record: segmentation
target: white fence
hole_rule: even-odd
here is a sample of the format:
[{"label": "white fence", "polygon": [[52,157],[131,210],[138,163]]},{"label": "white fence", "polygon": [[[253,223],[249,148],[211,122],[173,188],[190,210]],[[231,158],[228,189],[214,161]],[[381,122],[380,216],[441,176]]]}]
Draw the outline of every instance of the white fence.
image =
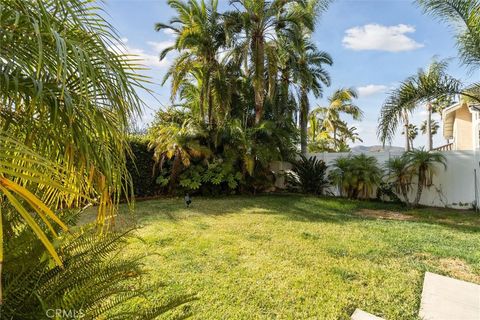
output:
[{"label": "white fence", "polygon": [[[429,189],[424,189],[420,203],[429,206],[444,207],[461,208],[465,209],[470,208],[476,203],[478,196],[476,189],[475,180],[480,181],[480,168],[479,164],[480,156],[478,152],[472,151],[444,151],[443,153],[447,161],[447,168],[445,171],[443,166],[437,166],[436,170],[436,174],[433,181],[433,186]],[[365,155],[376,157],[380,165],[384,165],[389,158],[401,156],[402,152],[369,152]],[[341,157],[350,155],[347,153],[317,153],[315,154],[307,154],[307,157],[315,156],[319,159],[324,160],[329,167],[334,159]],[[289,164],[283,163],[279,163],[275,166],[277,170],[289,170]],[[416,190],[415,185],[410,196],[413,201]],[[277,181],[277,186],[281,186],[284,181]],[[337,194],[336,189],[330,190]]]}]

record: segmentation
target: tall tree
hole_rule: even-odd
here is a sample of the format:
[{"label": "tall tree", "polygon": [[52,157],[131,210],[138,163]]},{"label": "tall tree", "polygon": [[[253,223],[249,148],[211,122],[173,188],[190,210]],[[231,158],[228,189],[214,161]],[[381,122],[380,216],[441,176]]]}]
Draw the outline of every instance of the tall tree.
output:
[{"label": "tall tree", "polygon": [[341,114],[346,114],[351,116],[355,120],[361,120],[363,117],[363,111],[353,101],[359,96],[354,88],[343,88],[342,89],[338,89],[328,98],[329,106],[322,107],[318,107],[315,112],[319,112],[322,113],[323,123],[323,128],[332,132],[335,143],[338,141],[337,134],[340,126],[342,126],[341,118]]},{"label": "tall tree", "polygon": [[221,93],[221,90],[215,91],[216,77],[224,71],[219,61],[219,54],[226,44],[227,39],[222,16],[218,11],[218,0],[211,0],[208,4],[203,0],[189,0],[185,2],[181,0],[169,0],[167,4],[176,11],[177,15],[167,24],[158,22],[154,29],[158,31],[166,29],[172,31],[176,38],[173,45],[163,50],[159,55],[162,61],[170,51],[177,50],[181,55],[177,57],[164,78],[164,84],[168,78],[172,78],[172,99],[174,99],[181,84],[188,77],[192,80],[196,80],[199,87],[199,111],[201,119],[211,125],[213,121],[214,96],[215,92]]},{"label": "tall tree", "polygon": [[433,137],[435,135],[437,134],[439,129],[440,129],[440,125],[437,120],[432,120],[430,124],[430,129],[426,120],[421,123],[420,130],[424,136],[426,133],[427,135],[429,131]]},{"label": "tall tree", "polygon": [[409,147],[408,147],[407,151],[412,150],[414,149],[413,145],[413,141],[415,140],[418,135],[418,128],[416,125],[409,123],[405,128],[403,132],[402,130],[402,135],[405,135],[408,140]]},{"label": "tall tree", "polygon": [[[461,92],[460,86],[460,82],[446,73],[447,63],[444,61],[433,61],[427,70],[420,69],[417,74],[408,78],[396,89],[391,92],[382,107],[379,119],[379,123],[377,133],[380,139],[384,144],[391,141],[400,122],[408,126],[406,120],[406,116],[414,111],[420,106],[425,105],[427,112],[427,127],[431,129],[431,116],[433,109],[433,102],[438,99],[442,99],[446,96],[451,96],[457,93]],[[427,149],[431,150],[433,146],[430,129],[427,133]]]},{"label": "tall tree", "polygon": [[274,41],[276,37],[276,30],[303,26],[310,30],[313,30],[314,19],[307,11],[295,5],[301,1],[295,0],[275,0],[271,1],[261,0],[231,0],[230,3],[234,6],[235,10],[225,14],[229,25],[235,26],[235,31],[237,31],[236,52],[238,58],[244,62],[245,74],[252,74],[255,103],[255,123],[259,124],[263,117],[266,92],[265,80],[266,50],[269,41]]},{"label": "tall tree", "polygon": [[310,110],[309,93],[311,92],[317,98],[321,96],[322,92],[322,85],[330,86],[330,77],[328,73],[322,65],[332,65],[332,58],[325,52],[319,51],[315,45],[311,40],[311,33],[302,28],[294,39],[294,65],[293,67],[294,79],[298,87],[298,93],[300,121],[301,149],[302,154],[307,153],[307,137],[308,117]]},{"label": "tall tree", "polygon": [[423,8],[426,13],[431,14],[448,23],[455,29],[456,33],[457,46],[460,54],[461,59],[466,66],[477,69],[480,65],[480,14],[479,10],[480,4],[480,0],[417,0],[417,3]]}]

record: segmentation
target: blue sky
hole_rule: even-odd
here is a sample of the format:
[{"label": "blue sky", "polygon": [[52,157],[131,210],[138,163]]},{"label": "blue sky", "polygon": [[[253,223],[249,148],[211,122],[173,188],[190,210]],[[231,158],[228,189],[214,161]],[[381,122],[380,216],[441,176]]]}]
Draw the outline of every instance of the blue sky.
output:
[{"label": "blue sky", "polygon": [[[333,57],[334,65],[328,69],[332,79],[332,87],[326,88],[323,99],[314,99],[311,106],[324,105],[327,97],[334,89],[342,87],[356,87],[360,94],[357,104],[365,111],[365,119],[360,122],[354,122],[347,118],[349,123],[356,126],[366,145],[379,144],[376,134],[376,127],[380,108],[389,91],[405,78],[415,73],[419,68],[427,66],[435,55],[440,59],[452,58],[449,72],[466,83],[480,81],[479,74],[471,75],[457,60],[453,30],[429,16],[423,14],[420,8],[408,1],[394,0],[359,1],[353,0],[336,0],[321,17],[314,38],[319,48],[327,52]],[[170,55],[163,62],[158,61],[159,51],[173,42],[172,36],[164,32],[155,32],[153,27],[156,22],[167,22],[175,14],[167,5],[165,0],[107,0],[105,4],[108,19],[119,32],[128,52],[138,55],[151,70],[146,72],[155,83],[150,87],[155,93],[156,99],[146,95],[142,95],[149,106],[141,121],[143,125],[148,124],[156,110],[167,105],[169,101],[169,90],[168,83],[163,87],[159,84],[174,54]],[[412,118],[414,123],[418,124],[425,119],[425,113],[420,109]],[[399,132],[392,145],[403,146],[403,138]],[[441,145],[445,142],[439,133],[434,139],[434,145]],[[425,137],[420,134],[414,144],[420,146],[425,144]],[[229,0],[219,0],[221,8],[227,8]]]}]

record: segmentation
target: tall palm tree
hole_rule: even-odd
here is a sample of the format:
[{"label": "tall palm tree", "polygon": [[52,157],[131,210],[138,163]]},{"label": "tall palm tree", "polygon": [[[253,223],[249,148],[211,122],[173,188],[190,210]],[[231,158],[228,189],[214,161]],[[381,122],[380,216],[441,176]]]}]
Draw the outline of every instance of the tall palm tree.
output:
[{"label": "tall palm tree", "polygon": [[437,134],[439,129],[440,129],[440,125],[437,120],[432,120],[430,126],[430,130],[428,130],[428,124],[427,120],[425,120],[421,123],[420,130],[422,133],[423,134],[427,134],[430,132],[431,135],[433,136]]},{"label": "tall palm tree", "polygon": [[454,28],[457,34],[456,39],[460,57],[464,64],[473,68],[478,68],[480,65],[480,27],[479,10],[480,2],[477,0],[417,0],[417,3],[423,8],[426,13],[431,14],[448,23]]},{"label": "tall palm tree", "polygon": [[404,135],[407,137],[409,145],[409,147],[407,151],[412,150],[413,150],[413,142],[416,138],[418,135],[418,128],[416,125],[409,123],[402,132],[402,135]]},{"label": "tall palm tree", "polygon": [[[244,61],[244,70],[247,75],[252,74],[255,103],[255,123],[258,124],[263,119],[265,96],[266,98],[265,81],[266,50],[270,42],[275,40],[278,30],[301,26],[302,25],[308,29],[313,31],[313,17],[305,10],[294,4],[303,3],[297,0],[275,0],[271,1],[261,0],[231,0],[230,3],[236,10],[225,13],[227,20],[227,24],[231,26],[236,33],[236,45],[235,54],[239,60]],[[248,64],[250,59],[251,65]]]},{"label": "tall palm tree", "polygon": [[[422,7],[427,14],[430,14],[449,24],[456,31],[456,41],[461,61],[474,72],[480,67],[480,14],[478,9],[480,4],[478,0],[450,0],[446,1],[438,0],[417,0],[416,2]],[[459,90],[448,91],[444,91],[448,94],[458,94],[476,103],[480,103],[480,84],[476,83]]]},{"label": "tall palm tree", "polygon": [[[431,129],[431,116],[433,109],[432,104],[435,100],[461,92],[459,81],[450,76],[446,73],[447,63],[444,61],[433,61],[426,71],[421,68],[415,75],[408,78],[396,89],[391,92],[382,107],[379,119],[379,123],[377,133],[380,139],[384,144],[391,141],[395,133],[399,123],[403,121],[405,126],[409,126],[406,122],[407,116],[423,104],[427,107],[427,127]],[[427,145],[427,149],[431,150],[433,146],[431,133],[430,129],[427,133],[428,138]]]},{"label": "tall palm tree", "polygon": [[322,65],[332,65],[334,60],[325,52],[319,51],[315,45],[311,40],[311,33],[304,28],[298,30],[298,36],[294,38],[294,67],[293,65],[294,80],[298,85],[298,89],[300,117],[301,151],[304,155],[307,151],[307,137],[308,117],[310,110],[309,94],[311,91],[316,98],[320,97],[322,93],[322,85],[330,86],[330,77],[328,73]]},{"label": "tall palm tree", "polygon": [[215,75],[221,72],[222,67],[219,61],[219,54],[226,45],[227,35],[222,20],[222,16],[218,11],[218,0],[211,0],[207,3],[203,0],[168,0],[168,5],[177,12],[177,16],[171,19],[169,24],[157,23],[154,29],[158,31],[166,29],[172,31],[176,38],[173,45],[163,50],[160,54],[160,60],[164,59],[169,52],[176,50],[180,52],[180,56],[176,58],[163,79],[164,84],[168,78],[172,78],[172,98],[174,98],[181,83],[188,77],[197,81],[200,88],[199,97],[199,110],[202,121],[207,120],[210,125],[213,120],[213,113]]},{"label": "tall palm tree", "polygon": [[341,89],[337,89],[328,99],[329,105],[325,107],[320,107],[316,108],[323,114],[324,123],[323,124],[324,128],[332,132],[334,141],[337,141],[337,134],[340,126],[342,125],[341,120],[341,113],[346,114],[351,116],[355,120],[361,120],[363,117],[363,111],[352,101],[359,96],[354,88],[343,88]]}]

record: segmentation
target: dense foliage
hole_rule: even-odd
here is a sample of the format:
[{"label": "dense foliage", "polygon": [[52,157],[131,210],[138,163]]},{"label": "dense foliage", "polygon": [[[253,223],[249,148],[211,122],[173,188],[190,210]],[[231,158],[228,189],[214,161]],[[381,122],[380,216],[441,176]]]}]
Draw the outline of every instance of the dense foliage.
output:
[{"label": "dense foliage", "polygon": [[153,158],[153,152],[149,147],[149,143],[146,138],[138,136],[130,136],[129,142],[131,153],[127,158],[126,166],[132,180],[133,186],[133,192],[136,197],[144,197],[153,196],[157,194],[160,188],[156,181],[160,174],[158,169],[156,168],[156,164]]},{"label": "dense foliage", "polygon": [[375,157],[360,154],[347,157],[342,157],[335,159],[330,176],[332,183],[338,187],[341,196],[356,199],[367,199],[373,196],[382,179],[383,174],[382,169]]},{"label": "dense foliage", "polygon": [[326,175],[327,167],[323,160],[319,160],[315,157],[308,158],[302,155],[301,158],[293,162],[292,170],[288,173],[287,180],[289,185],[307,194],[315,194],[319,195],[324,194],[325,189],[330,185]]},{"label": "dense foliage", "polygon": [[[117,45],[120,41],[115,30],[101,14],[101,10],[93,0],[5,0],[0,3],[0,284],[0,310],[2,319],[44,319],[46,309],[84,307],[90,319],[106,313],[108,309],[143,293],[134,285],[126,285],[129,280],[138,276],[140,264],[135,258],[118,259],[123,236],[107,234],[103,237],[69,231],[72,227],[62,220],[64,211],[90,204],[96,205],[98,231],[106,232],[104,225],[112,220],[121,196],[130,199],[132,185],[127,166],[129,152],[128,135],[131,120],[138,116],[143,105],[136,90],[143,89],[144,78],[137,73],[140,66]],[[149,318],[147,312],[159,313],[159,309],[145,306],[143,311],[139,309],[139,319]]]},{"label": "dense foliage", "polygon": [[[168,303],[159,303],[145,298],[146,293],[159,290],[160,284],[148,287],[142,283],[147,275],[142,263],[144,257],[140,254],[125,256],[120,255],[133,236],[131,231],[111,232],[100,236],[92,226],[85,226],[81,229],[77,229],[68,234],[62,234],[56,248],[64,266],[54,266],[46,259],[40,244],[29,229],[23,229],[16,237],[8,237],[5,244],[6,249],[4,277],[4,288],[5,298],[0,309],[0,319],[42,319],[46,318],[65,319],[69,318],[94,319],[153,319],[177,306],[192,300],[191,296],[179,296]],[[122,306],[130,301],[135,304],[135,308],[126,309]],[[13,230],[6,230],[8,236],[13,234]],[[63,219],[71,221],[70,215]]]},{"label": "dense foliage", "polygon": [[269,187],[273,180],[268,164],[273,160],[288,160],[294,158],[300,143],[302,152],[306,152],[308,119],[310,111],[310,94],[319,97],[330,81],[326,67],[332,64],[332,58],[326,53],[318,49],[311,38],[319,16],[326,8],[329,0],[303,0],[273,1],[242,0],[232,1],[226,12],[219,12],[217,1],[190,0],[186,1],[171,0],[167,3],[174,9],[175,15],[169,23],[157,23],[156,30],[168,29],[176,39],[173,45],[160,54],[161,60],[172,51],[177,54],[164,79],[164,83],[170,81],[172,105],[169,109],[159,111],[156,119],[149,129],[148,134],[156,160],[162,173],[157,182],[168,192],[228,193],[244,191],[255,192]]}]

